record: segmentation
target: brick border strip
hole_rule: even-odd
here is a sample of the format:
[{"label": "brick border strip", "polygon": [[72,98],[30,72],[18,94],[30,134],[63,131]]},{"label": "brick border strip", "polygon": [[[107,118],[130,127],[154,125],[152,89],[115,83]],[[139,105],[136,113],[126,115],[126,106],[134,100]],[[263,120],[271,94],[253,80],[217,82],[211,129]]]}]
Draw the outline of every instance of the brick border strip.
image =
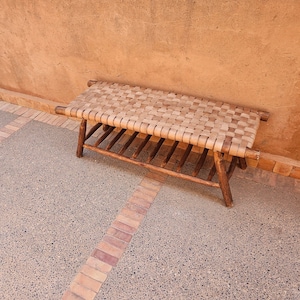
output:
[{"label": "brick border strip", "polygon": [[106,279],[113,267],[116,267],[118,263],[130,242],[133,236],[137,231],[167,176],[152,172],[148,172],[114,220],[104,236],[80,270],[71,283],[68,290],[64,294],[62,300],[73,300],[77,299],[93,300],[100,290],[102,285]]},{"label": "brick border strip", "polygon": [[32,120],[42,122],[51,125],[71,130],[78,131],[79,126],[79,122],[63,116],[54,115],[49,113],[38,110],[17,105],[6,102],[0,100],[0,111],[8,112],[20,116],[11,122],[0,128],[0,142],[5,139],[18,130],[26,124]]},{"label": "brick border strip", "polygon": [[30,111],[30,109],[10,104],[0,101],[0,110],[3,111],[12,113],[18,115],[18,117],[12,121],[1,128],[0,129],[0,142],[1,142],[17,131],[29,122],[30,122],[35,115],[35,111]]}]

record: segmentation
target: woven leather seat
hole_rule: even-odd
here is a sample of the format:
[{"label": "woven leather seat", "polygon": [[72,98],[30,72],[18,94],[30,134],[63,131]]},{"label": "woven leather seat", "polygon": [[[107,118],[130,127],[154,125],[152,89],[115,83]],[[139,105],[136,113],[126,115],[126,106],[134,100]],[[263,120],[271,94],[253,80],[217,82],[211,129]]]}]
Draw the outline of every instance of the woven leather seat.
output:
[{"label": "woven leather seat", "polygon": [[229,154],[233,156],[245,157],[246,149],[252,148],[259,125],[260,117],[258,111],[222,102],[156,90],[148,88],[136,87],[117,83],[97,82],[71,102],[64,111],[66,115],[93,121],[116,127],[127,129],[189,144]]}]

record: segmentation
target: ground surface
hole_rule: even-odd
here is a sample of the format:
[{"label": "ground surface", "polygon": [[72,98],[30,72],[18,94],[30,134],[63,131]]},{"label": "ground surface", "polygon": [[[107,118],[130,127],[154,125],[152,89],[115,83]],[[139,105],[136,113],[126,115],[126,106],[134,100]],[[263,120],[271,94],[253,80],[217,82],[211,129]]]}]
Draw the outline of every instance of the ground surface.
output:
[{"label": "ground surface", "polygon": [[[266,178],[262,178],[262,183],[240,178],[239,173],[233,176],[232,183],[235,205],[232,209],[225,208],[219,190],[172,178],[156,181],[150,178],[147,170],[89,153],[79,160],[74,154],[77,135],[74,123],[65,123],[45,114],[39,117],[33,111],[22,113],[12,107],[8,113],[0,102],[0,129],[7,125],[0,142],[0,264],[0,299],[61,299],[65,292],[64,299],[242,299],[281,299],[295,300],[300,298],[300,245],[300,194],[294,187],[299,183],[286,178],[286,186],[272,187],[266,184]],[[114,222],[120,219],[120,212],[142,187],[145,199],[152,203],[145,216],[139,223],[123,219],[137,229],[126,249],[121,253],[116,266],[107,272],[107,276],[100,288],[86,286],[75,293],[73,282],[78,282],[76,275],[90,258],[97,244],[104,238]]]}]

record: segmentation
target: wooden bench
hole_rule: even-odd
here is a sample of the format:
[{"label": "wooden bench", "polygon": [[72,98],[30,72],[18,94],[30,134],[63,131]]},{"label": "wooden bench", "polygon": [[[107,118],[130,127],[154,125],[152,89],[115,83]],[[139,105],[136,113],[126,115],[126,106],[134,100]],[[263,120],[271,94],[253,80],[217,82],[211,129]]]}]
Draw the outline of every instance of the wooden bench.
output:
[{"label": "wooden bench", "polygon": [[[115,158],[170,175],[221,189],[226,206],[232,207],[232,196],[229,184],[229,180],[236,166],[246,169],[246,158],[259,159],[259,151],[251,149],[261,120],[267,121],[269,113],[222,102],[151,89],[117,83],[113,83],[90,80],[88,84],[89,88],[80,95],[66,107],[59,106],[55,108],[56,113],[81,119],[78,142],[77,153],[78,158],[82,156],[84,148]],[[181,171],[194,146],[199,156],[195,162],[191,174],[186,174]],[[200,172],[208,156],[213,157],[213,163],[206,178],[201,178]],[[179,145],[187,145],[180,158],[171,167],[170,160]],[[141,154],[146,145],[150,140],[156,144],[147,156]],[[87,141],[93,138],[99,130],[101,134],[92,143]],[[159,152],[160,164],[152,163]],[[167,141],[172,141],[169,147],[162,148],[163,143],[168,144]],[[87,130],[87,121],[92,122],[93,126]],[[130,145],[136,146],[128,155]],[[216,172],[218,181],[212,181]],[[224,155],[230,159],[228,161],[224,159]],[[118,144],[118,149],[113,151]]]}]

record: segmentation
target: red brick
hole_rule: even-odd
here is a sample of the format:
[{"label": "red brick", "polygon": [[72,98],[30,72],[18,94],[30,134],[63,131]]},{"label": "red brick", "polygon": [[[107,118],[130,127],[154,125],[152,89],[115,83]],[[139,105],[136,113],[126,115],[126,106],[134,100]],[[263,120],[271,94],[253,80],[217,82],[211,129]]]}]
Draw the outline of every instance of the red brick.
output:
[{"label": "red brick", "polygon": [[66,123],[67,117],[63,116],[58,116],[56,120],[54,121],[53,121],[52,125],[59,126],[61,126],[65,121]]},{"label": "red brick", "polygon": [[2,128],[0,131],[0,137],[6,138],[10,136],[11,135],[7,133],[2,131]]},{"label": "red brick", "polygon": [[46,122],[47,124],[52,125],[53,123],[58,117],[59,116],[55,115],[50,114],[49,117]]},{"label": "red brick", "polygon": [[68,126],[71,121],[70,119],[65,119],[67,120],[63,123],[62,123],[60,127],[64,128]]},{"label": "red brick", "polygon": [[100,271],[95,268],[92,267],[87,264],[86,264],[81,268],[80,272],[89,277],[95,280],[103,283],[106,279],[108,275]]},{"label": "red brick", "polygon": [[267,171],[273,171],[273,169],[275,165],[275,161],[270,159],[260,158],[258,163],[257,167]]},{"label": "red brick", "polygon": [[162,183],[154,179],[146,177],[144,177],[143,180],[142,180],[140,185],[142,185],[143,182],[144,184],[144,182],[152,185],[153,186],[159,187],[159,189],[162,185]]},{"label": "red brick", "polygon": [[276,162],[274,167],[273,172],[280,174],[284,176],[289,176],[293,167],[290,165],[284,163]]},{"label": "red brick", "polygon": [[27,107],[19,107],[14,113],[14,114],[21,115],[22,115],[29,110]]},{"label": "red brick", "polygon": [[78,273],[75,278],[74,281],[82,286],[83,286],[97,293],[99,291],[102,284],[102,283],[82,273]]},{"label": "red brick", "polygon": [[155,195],[155,196],[147,194],[147,193],[146,189],[144,192],[142,189],[136,189],[133,194],[132,196],[140,198],[142,198],[150,203],[152,203],[154,201],[156,194]]},{"label": "red brick", "polygon": [[168,176],[159,173],[153,172],[148,172],[145,177],[153,179],[161,183],[164,183],[167,177]]},{"label": "red brick", "polygon": [[120,249],[125,250],[128,244],[128,243],[125,242],[121,240],[109,235],[105,235],[103,238],[103,242],[104,241]]},{"label": "red brick", "polygon": [[156,197],[157,193],[157,191],[152,190],[148,188],[142,186],[138,186],[136,189],[136,191],[138,191],[149,196],[150,197],[152,197],[154,199]]},{"label": "red brick", "polygon": [[39,121],[45,123],[49,123],[47,122],[51,119],[52,115],[48,113],[46,113]]},{"label": "red brick", "polygon": [[9,103],[4,101],[1,101],[0,99],[0,110],[5,111],[5,108],[9,106]]},{"label": "red brick", "polygon": [[81,297],[71,292],[72,291],[67,290],[64,294],[62,298],[62,300],[83,300],[85,299]]},{"label": "red brick", "polygon": [[129,217],[125,216],[121,214],[119,214],[116,218],[116,220],[127,225],[128,225],[133,228],[138,229],[139,226],[141,222],[139,221],[137,221]]},{"label": "red brick", "polygon": [[115,228],[111,227],[110,227],[107,232],[107,234],[115,237],[121,240],[129,243],[132,237],[132,235],[128,233],[126,233]]},{"label": "red brick", "polygon": [[19,116],[18,118],[13,121],[16,123],[18,123],[19,128],[20,128],[24,125],[31,121],[31,120],[32,119],[28,118],[22,116]]},{"label": "red brick", "polygon": [[70,291],[75,294],[81,297],[86,300],[93,300],[95,297],[97,293],[91,290],[86,288],[75,282],[72,282],[70,286]]},{"label": "red brick", "polygon": [[153,179],[152,181],[148,179],[144,179],[146,180],[142,180],[140,184],[141,187],[144,187],[151,190],[151,191],[158,192],[160,190],[161,186],[161,184],[157,182],[155,183],[157,184],[153,184]]},{"label": "red brick", "polygon": [[149,209],[151,205],[151,203],[140,197],[132,196],[131,197],[129,200],[129,202],[137,205],[143,208]]},{"label": "red brick", "polygon": [[5,127],[13,131],[16,131],[20,128],[16,126],[15,126],[10,123],[5,126]]},{"label": "red brick", "polygon": [[112,266],[94,257],[91,256],[87,259],[86,264],[99,271],[103,273],[109,273],[111,271],[112,267]]},{"label": "red brick", "polygon": [[142,215],[146,215],[147,211],[147,210],[141,207],[129,202],[127,202],[125,206],[125,208],[129,208],[128,209]]},{"label": "red brick", "polygon": [[20,124],[14,121],[13,121],[9,123],[9,125],[15,128],[19,129],[20,128]]},{"label": "red brick", "polygon": [[300,167],[293,167],[292,171],[291,169],[290,177],[297,178],[295,179],[300,179]]},{"label": "red brick", "polygon": [[107,241],[101,241],[97,246],[96,248],[114,257],[120,258],[122,255],[124,251],[125,250],[116,247],[111,244],[106,242]]},{"label": "red brick", "polygon": [[11,134],[15,132],[17,130],[10,129],[12,128],[7,127],[7,125],[0,130],[3,132],[5,132],[11,135]]},{"label": "red brick", "polygon": [[34,120],[39,121],[40,121],[47,115],[49,115],[45,112],[42,112],[34,118]]},{"label": "red brick", "polygon": [[248,166],[251,167],[256,168],[258,165],[258,160],[254,159],[248,159],[250,158],[246,159],[247,163]]},{"label": "red brick", "polygon": [[41,113],[40,111],[32,109],[30,109],[22,115],[25,117],[27,117],[33,119]]},{"label": "red brick", "polygon": [[132,219],[137,221],[140,222],[143,220],[144,216],[143,214],[140,214],[133,210],[127,209],[129,208],[124,207],[121,212],[122,215],[129,217]]},{"label": "red brick", "polygon": [[112,228],[113,227],[122,231],[130,234],[134,234],[137,230],[136,228],[130,226],[119,221],[115,220],[112,224]]},{"label": "red brick", "polygon": [[9,103],[7,107],[6,105],[5,111],[12,113],[14,113],[21,108],[17,105]]},{"label": "red brick", "polygon": [[79,123],[80,122],[69,119],[69,122],[64,123],[64,128],[71,130],[73,130],[79,126]]},{"label": "red brick", "polygon": [[118,258],[104,252],[98,249],[95,249],[92,254],[92,256],[112,266],[116,266],[118,262],[119,259]]}]

